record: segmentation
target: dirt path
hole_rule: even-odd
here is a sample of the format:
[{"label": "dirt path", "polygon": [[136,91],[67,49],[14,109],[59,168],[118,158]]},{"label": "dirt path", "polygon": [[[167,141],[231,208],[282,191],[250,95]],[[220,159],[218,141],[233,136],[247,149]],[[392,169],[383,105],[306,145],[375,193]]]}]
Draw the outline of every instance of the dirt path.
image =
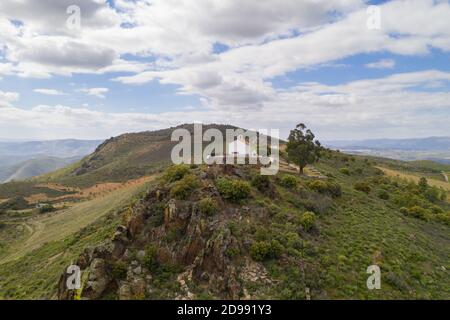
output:
[{"label": "dirt path", "polygon": [[67,209],[55,212],[54,214],[44,215],[33,217],[23,221],[18,221],[14,223],[22,225],[28,230],[29,234],[26,238],[11,245],[8,254],[0,259],[0,264],[20,258],[47,243],[54,241],[60,241],[73,234],[92,223],[112,210],[119,208],[127,203],[131,198],[137,192],[148,182],[154,179],[154,175],[141,180],[123,184],[123,187],[115,190],[108,194],[104,193],[99,194],[97,198],[79,203]]}]

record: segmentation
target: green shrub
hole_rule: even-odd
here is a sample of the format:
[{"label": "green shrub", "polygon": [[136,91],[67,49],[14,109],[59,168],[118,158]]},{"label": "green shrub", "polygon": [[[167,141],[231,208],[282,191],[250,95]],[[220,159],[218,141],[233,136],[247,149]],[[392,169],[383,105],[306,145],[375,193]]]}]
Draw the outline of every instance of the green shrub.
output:
[{"label": "green shrub", "polygon": [[157,257],[157,249],[154,245],[150,245],[146,248],[143,262],[144,266],[148,268],[149,271],[153,272],[157,270],[159,266],[158,260]]},{"label": "green shrub", "polygon": [[349,169],[344,167],[345,168],[341,168],[339,169],[340,173],[347,175],[350,175],[350,171]]},{"label": "green shrub", "polygon": [[370,193],[371,189],[368,183],[366,182],[358,182],[354,184],[354,189],[365,193],[368,194]]},{"label": "green shrub", "polygon": [[450,212],[445,212],[447,213],[439,213],[436,215],[436,219],[439,221],[440,221],[450,226]]},{"label": "green shrub", "polygon": [[322,194],[328,194],[334,197],[338,197],[342,195],[342,191],[341,187],[338,183],[329,181],[315,180],[308,182],[308,187],[312,190],[318,192]]},{"label": "green shrub", "polygon": [[385,190],[380,190],[378,193],[378,197],[383,200],[388,200],[390,197],[389,193]]},{"label": "green shrub", "polygon": [[402,214],[407,215],[408,213],[408,208],[404,207],[401,207],[399,210]]},{"label": "green shrub", "polygon": [[252,258],[256,261],[261,261],[278,258],[281,254],[284,248],[276,239],[271,241],[259,241],[253,243],[250,249],[250,254]]},{"label": "green shrub", "polygon": [[187,198],[195,189],[199,188],[201,184],[200,182],[195,175],[190,174],[185,176],[174,184],[171,189],[171,196],[172,196],[178,199],[183,200]]},{"label": "green shrub", "polygon": [[363,169],[361,168],[357,168],[356,170],[355,168],[355,173],[359,175],[361,175],[363,173]]},{"label": "green shrub", "polygon": [[297,188],[298,184],[298,178],[292,175],[284,175],[281,179],[280,184],[284,187],[288,189],[293,189]]},{"label": "green shrub", "polygon": [[53,205],[49,204],[47,204],[40,206],[38,209],[39,213],[42,214],[55,211],[55,209]]},{"label": "green shrub", "polygon": [[225,199],[236,202],[247,198],[250,196],[251,188],[247,182],[233,179],[224,178],[220,178],[216,180],[216,186],[219,192],[222,196]]},{"label": "green shrub", "polygon": [[267,191],[270,187],[270,181],[269,176],[265,175],[255,175],[252,179],[252,185],[262,192]]},{"label": "green shrub", "polygon": [[299,222],[306,231],[309,231],[314,225],[316,218],[315,214],[313,212],[307,211],[306,210],[299,218]]},{"label": "green shrub", "polygon": [[169,167],[165,172],[164,177],[167,182],[173,182],[181,180],[182,178],[190,172],[190,170],[189,166],[184,164],[179,164],[181,165],[174,165]]},{"label": "green shrub", "polygon": [[428,220],[428,214],[429,216],[428,210],[418,206],[414,206],[408,209],[408,215],[425,220]]},{"label": "green shrub", "polygon": [[118,261],[113,265],[112,272],[114,278],[120,280],[125,279],[127,275],[127,265],[126,263],[122,261]]},{"label": "green shrub", "polygon": [[218,210],[218,207],[216,201],[209,197],[208,197],[199,201],[198,205],[201,212],[203,214],[210,216],[214,215]]}]

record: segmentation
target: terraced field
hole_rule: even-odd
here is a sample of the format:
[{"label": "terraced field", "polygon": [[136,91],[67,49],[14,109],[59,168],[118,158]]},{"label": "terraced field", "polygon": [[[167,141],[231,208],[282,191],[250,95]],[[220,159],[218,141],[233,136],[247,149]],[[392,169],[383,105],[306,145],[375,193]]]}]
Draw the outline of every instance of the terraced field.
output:
[{"label": "terraced field", "polygon": [[146,177],[148,178],[139,180],[139,183],[125,184],[106,195],[101,196],[94,199],[77,204],[68,209],[53,213],[23,220],[19,219],[15,221],[8,221],[7,224],[11,226],[23,226],[22,230],[24,234],[19,241],[10,245],[7,251],[0,255],[0,264],[19,258],[49,242],[61,240],[85,227],[115,208],[118,208],[123,202],[127,200],[146,182],[150,181],[152,177]]}]

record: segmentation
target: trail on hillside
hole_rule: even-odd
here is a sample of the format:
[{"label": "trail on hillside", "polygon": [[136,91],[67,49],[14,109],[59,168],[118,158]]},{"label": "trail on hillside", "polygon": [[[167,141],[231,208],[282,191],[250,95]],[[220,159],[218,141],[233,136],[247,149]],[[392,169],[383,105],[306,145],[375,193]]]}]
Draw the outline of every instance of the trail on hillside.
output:
[{"label": "trail on hillside", "polygon": [[121,188],[116,189],[108,194],[104,194],[97,198],[77,204],[67,209],[54,213],[27,219],[18,223],[26,228],[30,234],[26,239],[12,245],[7,255],[0,259],[0,264],[2,264],[20,258],[47,243],[61,240],[77,232],[92,223],[112,210],[119,208],[123,205],[146,183],[154,179],[154,175],[132,183],[124,183]]}]

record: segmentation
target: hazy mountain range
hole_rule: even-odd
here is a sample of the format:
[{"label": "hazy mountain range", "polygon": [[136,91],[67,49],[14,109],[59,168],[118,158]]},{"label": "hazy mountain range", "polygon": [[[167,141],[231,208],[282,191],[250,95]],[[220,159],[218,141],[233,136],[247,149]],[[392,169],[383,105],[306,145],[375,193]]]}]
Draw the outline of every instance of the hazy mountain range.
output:
[{"label": "hazy mountain range", "polygon": [[98,140],[82,140],[69,139],[65,140],[35,141],[22,141],[18,142],[4,141],[0,141],[0,182],[5,182],[15,180],[21,180],[56,170],[74,162],[93,152],[102,141]]},{"label": "hazy mountain range", "polygon": [[430,137],[426,138],[402,139],[382,139],[360,140],[345,140],[325,141],[324,144],[328,147],[350,153],[361,154],[384,157],[402,160],[432,160],[443,163],[450,163],[450,137]]}]

